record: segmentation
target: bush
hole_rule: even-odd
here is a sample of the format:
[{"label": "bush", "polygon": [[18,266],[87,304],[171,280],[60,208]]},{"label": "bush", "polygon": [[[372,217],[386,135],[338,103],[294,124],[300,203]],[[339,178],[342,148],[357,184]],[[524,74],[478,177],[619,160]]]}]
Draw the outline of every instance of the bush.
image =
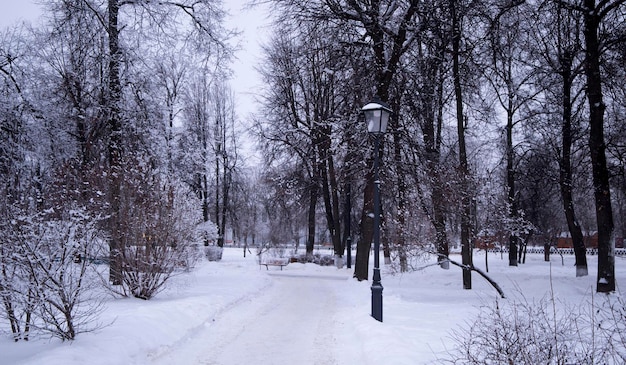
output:
[{"label": "bush", "polygon": [[201,255],[198,247],[202,239],[197,227],[202,217],[193,193],[182,183],[165,176],[160,176],[138,165],[126,172],[119,201],[119,213],[117,217],[117,231],[119,242],[118,248],[112,252],[111,270],[119,270],[120,282],[109,287],[113,292],[125,296],[132,296],[142,299],[149,299],[164,289],[165,284],[174,273],[192,267]]},{"label": "bush", "polygon": [[218,246],[208,246],[204,248],[205,256],[209,261],[220,261],[222,258],[223,250],[224,249]]},{"label": "bush", "polygon": [[620,298],[602,297],[602,303],[598,306],[592,301],[574,307],[558,302],[553,298],[544,298],[538,302],[498,301],[483,308],[476,319],[451,336],[455,344],[455,348],[443,362],[457,364],[622,364],[626,362],[626,305]]},{"label": "bush", "polygon": [[52,209],[43,213],[17,217],[9,220],[9,224],[2,227],[2,242],[0,242],[0,292],[4,308],[4,316],[8,319],[15,340],[28,339],[32,330],[65,340],[73,340],[77,334],[98,329],[96,318],[102,308],[100,299],[91,296],[97,280],[89,269],[92,263],[82,258],[95,256],[98,245],[97,219],[86,213],[83,208],[57,212]]},{"label": "bush", "polygon": [[322,255],[318,253],[317,254],[309,255],[304,254],[298,255],[292,255],[290,258],[290,262],[308,263],[312,263],[317,264],[321,266],[335,266],[335,261],[334,255]]}]

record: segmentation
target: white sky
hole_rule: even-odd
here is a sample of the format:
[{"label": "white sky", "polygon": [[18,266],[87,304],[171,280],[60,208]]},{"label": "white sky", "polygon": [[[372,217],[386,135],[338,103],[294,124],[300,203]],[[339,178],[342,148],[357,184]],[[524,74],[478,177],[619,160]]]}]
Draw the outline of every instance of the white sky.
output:
[{"label": "white sky", "polygon": [[[233,82],[233,86],[247,103],[252,103],[253,95],[257,91],[260,84],[260,80],[255,69],[260,61],[261,53],[261,47],[260,43],[269,36],[268,33],[269,20],[266,12],[262,8],[248,9],[244,9],[245,4],[250,0],[229,0],[225,2],[230,9],[231,19],[228,26],[236,28],[242,32],[241,37],[241,49],[237,54],[238,60],[234,61],[233,68],[235,72]],[[242,105],[240,116],[245,118],[250,113],[254,111],[251,105]]]},{"label": "white sky", "polygon": [[32,0],[0,0],[0,22],[0,26],[4,27],[13,25],[20,21],[34,21],[40,14],[39,6]]}]

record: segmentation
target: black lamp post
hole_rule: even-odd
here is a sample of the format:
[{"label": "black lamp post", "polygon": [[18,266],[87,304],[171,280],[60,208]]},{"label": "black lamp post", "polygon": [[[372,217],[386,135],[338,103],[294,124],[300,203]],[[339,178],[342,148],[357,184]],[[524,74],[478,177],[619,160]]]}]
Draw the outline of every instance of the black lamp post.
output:
[{"label": "black lamp post", "polygon": [[382,294],[383,290],[381,282],[379,253],[380,251],[380,209],[381,211],[380,194],[379,165],[380,143],[381,136],[386,132],[391,110],[387,104],[375,97],[373,101],[369,103],[362,108],[365,116],[365,120],[367,124],[368,132],[375,136],[374,163],[374,235],[373,239],[374,243],[374,260],[373,279],[371,288],[372,298],[371,297],[372,316],[377,320],[382,322],[383,316]]}]

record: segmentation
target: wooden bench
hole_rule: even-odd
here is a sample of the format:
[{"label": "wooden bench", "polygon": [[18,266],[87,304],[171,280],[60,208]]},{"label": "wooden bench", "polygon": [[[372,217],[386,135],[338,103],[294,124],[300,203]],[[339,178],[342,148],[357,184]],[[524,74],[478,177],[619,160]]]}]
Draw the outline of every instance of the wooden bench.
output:
[{"label": "wooden bench", "polygon": [[288,265],[290,260],[286,259],[282,259],[278,258],[280,259],[272,259],[266,260],[260,263],[261,266],[266,266],[266,270],[269,270],[269,266],[279,266],[282,272],[283,267]]}]

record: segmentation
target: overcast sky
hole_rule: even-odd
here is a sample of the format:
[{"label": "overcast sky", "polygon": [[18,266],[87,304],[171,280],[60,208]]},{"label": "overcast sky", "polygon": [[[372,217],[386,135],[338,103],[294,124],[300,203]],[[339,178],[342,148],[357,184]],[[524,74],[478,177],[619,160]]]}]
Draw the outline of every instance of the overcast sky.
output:
[{"label": "overcast sky", "polygon": [[34,21],[40,14],[39,6],[32,0],[0,0],[0,26],[4,27],[13,25],[18,22],[23,20]]}]

